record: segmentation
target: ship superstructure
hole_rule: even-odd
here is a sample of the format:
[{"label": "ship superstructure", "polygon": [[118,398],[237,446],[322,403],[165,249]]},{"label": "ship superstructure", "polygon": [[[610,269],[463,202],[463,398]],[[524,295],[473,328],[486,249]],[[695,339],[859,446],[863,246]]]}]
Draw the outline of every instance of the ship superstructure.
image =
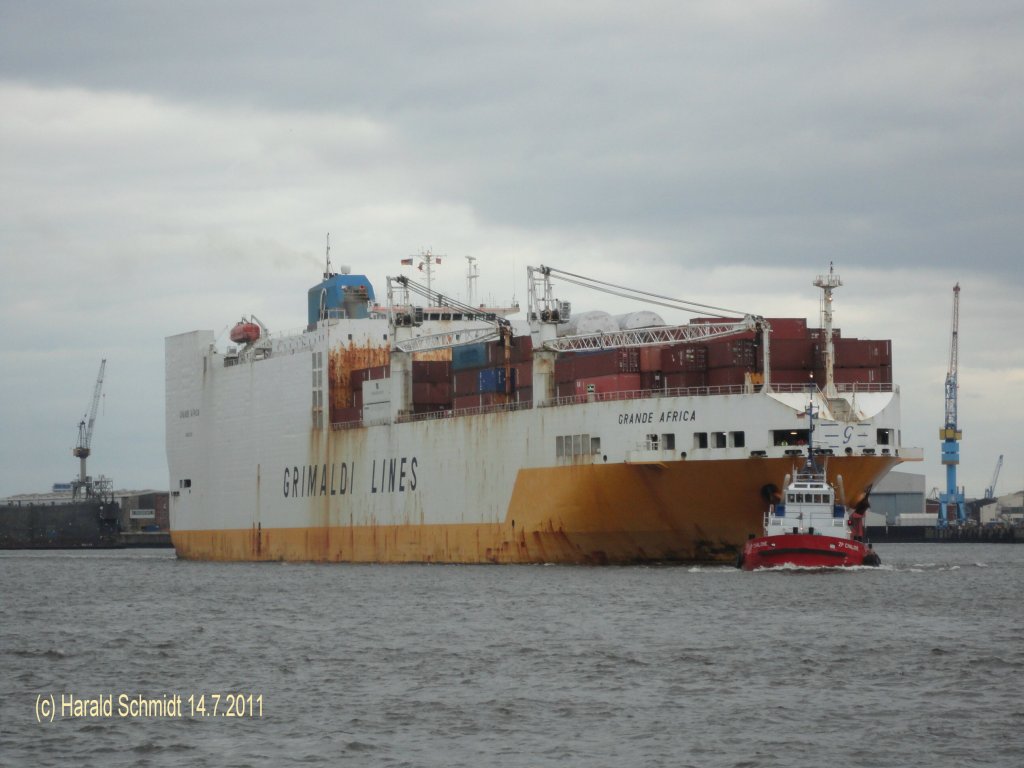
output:
[{"label": "ship superstructure", "polygon": [[[245,346],[220,351],[212,331],[196,331],[167,338],[167,448],[170,474],[172,539],[180,557],[205,559],[397,562],[538,562],[733,561],[750,532],[760,529],[764,504],[808,437],[803,415],[810,397],[819,413],[817,450],[829,454],[829,473],[841,474],[850,495],[861,493],[899,462],[921,455],[900,445],[898,389],[892,385],[890,343],[824,337],[800,319],[713,316],[670,327],[649,311],[614,318],[602,312],[573,316],[569,305],[554,296],[553,280],[578,281],[582,277],[547,267],[529,269],[528,334],[499,313],[464,305],[403,277],[388,279],[388,303],[381,307],[366,276],[331,272],[329,265],[322,281],[309,291],[307,331],[288,335],[269,334],[253,317],[236,336]],[[818,352],[827,341],[834,350],[833,377],[817,375],[828,356]],[[830,391],[819,391],[812,382],[831,380]]]}]

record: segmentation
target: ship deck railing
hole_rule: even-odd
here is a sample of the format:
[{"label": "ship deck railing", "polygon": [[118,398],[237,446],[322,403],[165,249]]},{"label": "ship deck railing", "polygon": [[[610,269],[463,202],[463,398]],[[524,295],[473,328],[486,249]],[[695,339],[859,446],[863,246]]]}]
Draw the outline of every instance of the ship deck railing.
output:
[{"label": "ship deck railing", "polygon": [[[559,397],[540,401],[520,401],[467,408],[453,409],[401,416],[393,421],[400,423],[445,419],[464,416],[516,411],[537,408],[557,407],[597,402],[649,399],[659,397],[694,397],[751,393],[752,390],[744,385],[721,385],[717,386],[660,389],[628,390],[599,393],[591,393]],[[837,390],[841,393],[872,392],[893,392],[893,384],[868,383],[836,384]],[[331,430],[341,430],[393,423],[390,418],[361,420],[331,423]],[[807,392],[809,386],[798,384],[772,384],[772,392]],[[762,391],[760,385],[752,391]]]}]

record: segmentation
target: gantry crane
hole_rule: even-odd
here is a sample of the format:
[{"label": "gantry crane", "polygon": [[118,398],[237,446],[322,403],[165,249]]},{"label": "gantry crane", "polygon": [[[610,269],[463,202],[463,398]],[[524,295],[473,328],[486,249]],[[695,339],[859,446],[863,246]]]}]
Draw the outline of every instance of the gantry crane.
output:
[{"label": "gantry crane", "polygon": [[957,408],[958,388],[958,335],[960,287],[958,282],[953,289],[953,307],[951,341],[949,364],[945,385],[945,424],[940,430],[942,464],[946,467],[946,490],[940,494],[940,502],[937,523],[937,527],[944,528],[948,526],[949,520],[948,515],[950,505],[956,508],[956,522],[961,525],[966,519],[963,489],[957,486],[957,466],[959,462],[959,442],[963,435],[958,426]]},{"label": "gantry crane", "polygon": [[80,472],[78,480],[72,483],[73,487],[73,494],[76,498],[84,488],[88,494],[91,483],[86,470],[86,461],[91,452],[90,446],[102,388],[106,362],[104,358],[100,365],[90,409],[87,418],[83,418],[79,425],[78,445],[73,449],[73,455],[80,459]]}]

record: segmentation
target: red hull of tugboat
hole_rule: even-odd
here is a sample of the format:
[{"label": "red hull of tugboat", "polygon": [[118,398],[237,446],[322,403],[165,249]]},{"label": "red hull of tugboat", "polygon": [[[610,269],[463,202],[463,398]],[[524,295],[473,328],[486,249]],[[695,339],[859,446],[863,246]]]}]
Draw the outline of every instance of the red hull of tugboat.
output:
[{"label": "red hull of tugboat", "polygon": [[876,566],[880,564],[877,554],[865,544],[859,541],[820,535],[798,533],[758,537],[748,540],[740,556],[739,566],[746,571],[789,565],[810,568],[859,566]]}]

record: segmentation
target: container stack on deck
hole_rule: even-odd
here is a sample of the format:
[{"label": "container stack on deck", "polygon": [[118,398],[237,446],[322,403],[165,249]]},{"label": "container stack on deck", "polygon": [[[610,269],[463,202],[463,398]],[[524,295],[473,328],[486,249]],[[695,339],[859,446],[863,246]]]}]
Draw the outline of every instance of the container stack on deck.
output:
[{"label": "container stack on deck", "polygon": [[[574,398],[625,392],[736,387],[761,380],[764,369],[764,344],[754,332],[727,338],[663,346],[562,353],[555,359],[555,397]],[[451,348],[451,360],[413,361],[413,414],[445,412],[532,401],[532,344],[530,336],[515,337],[507,358],[501,342],[484,342]],[[771,318],[771,380],[777,385],[825,384],[825,338],[822,329],[809,329],[804,318]],[[835,383],[865,386],[888,385],[892,382],[891,341],[842,338],[838,329],[833,331]],[[352,407],[338,409],[336,421],[364,421],[388,416],[390,393],[388,364],[351,371]],[[721,322],[719,318],[698,318],[693,323]]]},{"label": "container stack on deck", "polygon": [[500,342],[486,342],[452,348],[452,409],[459,410],[519,402],[532,401],[532,341],[528,335],[514,338],[506,363],[505,349]]},{"label": "container stack on deck", "polygon": [[560,398],[615,392],[641,390],[640,352],[639,348],[622,348],[594,352],[562,354],[555,363],[556,396]]}]

